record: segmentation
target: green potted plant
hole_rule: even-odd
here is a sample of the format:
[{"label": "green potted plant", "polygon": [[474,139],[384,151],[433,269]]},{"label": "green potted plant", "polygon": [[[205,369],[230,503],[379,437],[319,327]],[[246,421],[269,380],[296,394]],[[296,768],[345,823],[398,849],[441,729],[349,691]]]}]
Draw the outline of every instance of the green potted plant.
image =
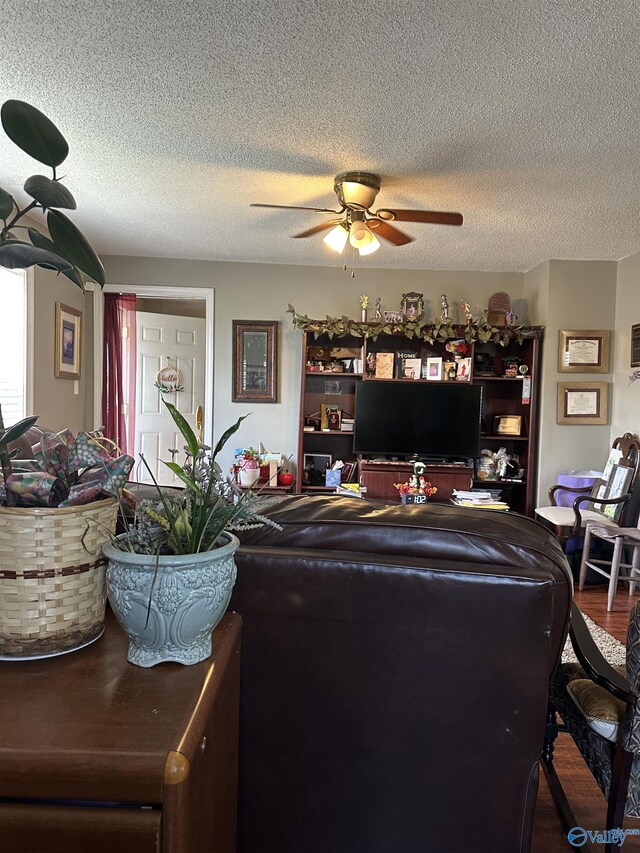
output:
[{"label": "green potted plant", "polygon": [[104,559],[100,550],[109,532],[115,530],[118,504],[116,498],[125,483],[133,461],[131,457],[113,454],[96,436],[81,432],[76,435],[67,430],[57,434],[43,433],[35,460],[17,460],[9,447],[36,423],[37,417],[27,418],[4,430],[0,412],[0,461],[3,475],[0,484],[0,659],[17,659],[52,656],[75,650],[97,639],[104,632],[106,595]]},{"label": "green potted plant", "polygon": [[250,491],[244,491],[228,477],[224,476],[215,458],[246,417],[242,417],[224,433],[213,450],[199,443],[190,425],[172,404],[163,401],[185,441],[186,460],[183,466],[173,461],[163,463],[184,483],[184,489],[170,492],[160,488],[143,455],[142,460],[158,492],[153,500],[141,500],[136,504],[134,517],[127,531],[104,545],[103,552],[108,559],[107,586],[110,603],[118,621],[129,637],[128,661],[148,668],[163,661],[194,664],[208,657],[212,650],[211,633],[227,609],[236,576],[234,555],[240,543],[232,531],[274,523],[258,513],[257,496]]},{"label": "green potted plant", "polygon": [[[115,531],[117,502],[107,489],[95,488],[88,503],[87,480],[105,464],[104,458],[82,459],[76,455],[71,470],[65,463],[65,473],[58,469],[59,453],[68,457],[75,452],[77,436],[71,436],[67,431],[52,439],[63,447],[50,452],[42,470],[12,471],[11,443],[18,441],[38,419],[31,416],[5,429],[0,408],[0,461],[3,475],[0,484],[0,658],[41,657],[74,650],[98,638],[104,629],[104,614],[106,598],[104,561],[100,550],[107,530]],[[60,130],[40,110],[20,100],[7,100],[0,110],[0,119],[5,133],[21,150],[52,170],[52,176],[32,175],[24,182],[24,191],[31,200],[23,208],[7,190],[0,187],[0,266],[14,270],[36,266],[57,271],[84,291],[86,277],[104,286],[106,271],[87,239],[63,211],[76,209],[75,199],[56,172],[70,150]],[[26,217],[38,213],[46,215],[47,234]],[[95,522],[86,532],[87,520]],[[98,445],[91,452],[99,455]]]}]

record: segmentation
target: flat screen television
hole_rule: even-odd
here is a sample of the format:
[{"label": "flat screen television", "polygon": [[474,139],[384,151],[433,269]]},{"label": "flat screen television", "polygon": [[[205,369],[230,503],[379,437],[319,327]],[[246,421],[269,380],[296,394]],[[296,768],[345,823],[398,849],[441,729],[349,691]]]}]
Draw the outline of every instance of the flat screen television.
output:
[{"label": "flat screen television", "polygon": [[478,457],[481,431],[482,386],[458,382],[419,383],[362,381],[357,387],[355,409],[354,452],[369,455],[417,456],[445,460]]}]

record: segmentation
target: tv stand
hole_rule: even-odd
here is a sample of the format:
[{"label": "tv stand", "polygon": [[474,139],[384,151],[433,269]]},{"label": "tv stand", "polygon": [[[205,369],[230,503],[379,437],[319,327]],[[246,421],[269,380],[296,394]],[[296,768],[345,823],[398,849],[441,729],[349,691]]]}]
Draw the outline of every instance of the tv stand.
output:
[{"label": "tv stand", "polygon": [[[357,335],[338,331],[327,321],[310,319],[302,335],[301,387],[296,492],[333,492],[336,488],[306,483],[305,473],[309,468],[322,469],[338,460],[354,465],[348,472],[351,482],[358,480],[369,489],[365,495],[395,501],[399,499],[393,482],[406,482],[412,472],[412,459],[405,456],[394,460],[383,444],[361,445],[368,452],[378,451],[382,459],[360,460],[353,444],[361,414],[356,411],[356,392],[361,385],[374,382],[382,389],[398,385],[415,389],[418,396],[422,383],[469,383],[482,387],[482,421],[479,448],[495,452],[504,445],[509,455],[517,458],[524,475],[518,482],[504,480],[505,498],[513,511],[532,516],[536,490],[539,385],[542,327],[493,329],[491,340],[480,341],[480,329],[473,327],[467,346],[468,371],[454,380],[444,368],[455,358],[436,326],[422,328],[419,335],[404,323],[391,324],[385,333],[379,323],[361,324]],[[442,452],[447,459],[425,458],[428,479],[438,488],[435,501],[447,501],[453,488],[468,489],[472,472],[467,460],[453,461],[447,447],[433,447],[434,452]],[[409,379],[403,371],[403,358],[419,359],[426,377]],[[468,337],[468,327],[453,324],[447,332],[456,342]],[[429,360],[442,358],[441,380],[428,375]],[[410,450],[420,447],[416,442],[393,446]],[[337,413],[331,428],[328,419],[329,410]],[[413,416],[408,405],[406,414],[398,410],[398,417]],[[484,488],[488,484],[479,477],[474,483]],[[430,446],[420,446],[426,453]]]},{"label": "tv stand", "polygon": [[[407,482],[413,473],[413,462],[378,460],[364,461],[360,462],[360,472],[361,484],[366,487],[366,498],[381,499],[399,501],[399,493],[393,484]],[[453,490],[467,490],[472,486],[473,468],[469,463],[427,462],[425,476],[439,491],[430,499],[435,502],[449,503]]]}]

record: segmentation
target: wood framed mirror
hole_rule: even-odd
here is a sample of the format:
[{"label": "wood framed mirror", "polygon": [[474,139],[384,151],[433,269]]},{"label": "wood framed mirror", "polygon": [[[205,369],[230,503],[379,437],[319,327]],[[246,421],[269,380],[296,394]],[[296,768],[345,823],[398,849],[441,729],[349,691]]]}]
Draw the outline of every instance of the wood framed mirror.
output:
[{"label": "wood framed mirror", "polygon": [[232,402],[254,402],[277,403],[278,321],[257,321],[233,320],[233,375]]}]

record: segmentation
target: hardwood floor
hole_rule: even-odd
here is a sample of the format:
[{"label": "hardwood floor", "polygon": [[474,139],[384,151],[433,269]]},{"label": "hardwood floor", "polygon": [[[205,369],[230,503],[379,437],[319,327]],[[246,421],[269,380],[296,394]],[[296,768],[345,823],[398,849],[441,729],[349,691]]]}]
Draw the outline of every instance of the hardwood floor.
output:
[{"label": "hardwood floor", "polygon": [[[586,829],[597,830],[603,829],[605,825],[606,801],[569,735],[561,733],[556,742],[554,760],[558,773],[579,825]],[[612,613],[607,613],[606,585],[586,588],[582,593],[576,591],[575,600],[580,609],[599,625],[623,643],[626,639],[626,632],[630,610],[638,600],[637,596],[630,598],[625,587],[619,590]],[[564,853],[581,849],[570,845],[562,829],[544,777],[541,771],[532,848],[532,853]],[[622,847],[622,851],[640,851],[640,836],[628,836]],[[640,828],[640,820],[625,818],[624,828]],[[603,845],[593,845],[593,851],[604,851]]]}]

